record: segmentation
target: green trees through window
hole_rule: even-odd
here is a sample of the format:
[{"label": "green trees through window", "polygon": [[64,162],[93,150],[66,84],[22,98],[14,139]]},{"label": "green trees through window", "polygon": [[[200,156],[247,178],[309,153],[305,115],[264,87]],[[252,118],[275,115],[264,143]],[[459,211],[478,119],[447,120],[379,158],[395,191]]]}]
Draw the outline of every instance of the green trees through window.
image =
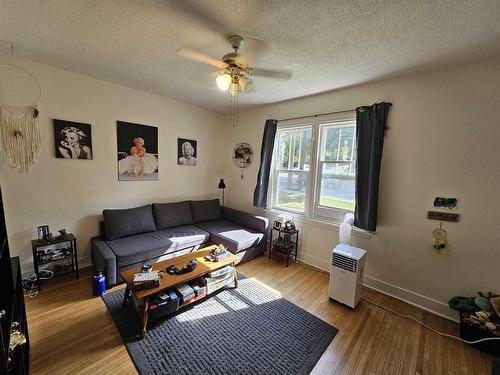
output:
[{"label": "green trees through window", "polygon": [[312,127],[306,127],[289,130],[280,130],[278,139],[279,159],[277,164],[280,166],[277,176],[277,206],[298,211],[303,212],[305,207],[305,195],[308,179],[308,172],[310,168],[311,160],[311,149]]}]

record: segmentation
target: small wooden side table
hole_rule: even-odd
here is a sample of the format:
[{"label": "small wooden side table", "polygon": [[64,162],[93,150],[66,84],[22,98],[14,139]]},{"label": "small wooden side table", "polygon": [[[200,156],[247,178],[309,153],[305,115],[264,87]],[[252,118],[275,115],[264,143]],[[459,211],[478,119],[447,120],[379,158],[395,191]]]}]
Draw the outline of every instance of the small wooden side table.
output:
[{"label": "small wooden side table", "polygon": [[[289,257],[293,254],[295,261],[297,261],[298,245],[298,241],[299,229],[288,230],[284,229],[279,229],[272,228],[271,231],[270,237],[269,260],[274,255],[286,259],[286,267],[288,267],[289,261]],[[273,234],[274,230],[278,232],[278,238],[273,241]],[[295,235],[295,239],[291,238]]]},{"label": "small wooden side table", "polygon": [[[41,290],[40,271],[40,265],[51,264],[62,260],[71,259],[71,271],[64,271],[58,274],[54,272],[54,277],[72,272],[76,272],[76,278],[79,279],[79,274],[77,250],[76,238],[73,234],[69,233],[64,236],[58,236],[51,240],[31,240],[33,256],[33,262],[39,291]],[[62,257],[54,259],[43,250],[37,250],[41,247],[48,246],[68,242],[70,247],[66,249],[70,251],[68,254]]]}]

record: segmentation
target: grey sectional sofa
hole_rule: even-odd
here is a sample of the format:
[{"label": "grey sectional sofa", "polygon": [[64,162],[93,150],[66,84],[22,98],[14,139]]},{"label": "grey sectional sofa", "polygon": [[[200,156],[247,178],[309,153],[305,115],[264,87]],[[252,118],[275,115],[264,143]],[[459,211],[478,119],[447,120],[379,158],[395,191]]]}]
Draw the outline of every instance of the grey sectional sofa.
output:
[{"label": "grey sectional sofa", "polygon": [[103,210],[103,220],[100,226],[100,236],[91,240],[91,256],[94,267],[102,269],[109,287],[121,281],[119,275],[120,271],[139,266],[148,258],[154,261],[160,261],[191,252],[210,244],[223,244],[233,253],[240,256],[240,263],[264,253],[267,241],[268,219],[221,206],[217,200],[191,201],[153,204],[129,209]]}]

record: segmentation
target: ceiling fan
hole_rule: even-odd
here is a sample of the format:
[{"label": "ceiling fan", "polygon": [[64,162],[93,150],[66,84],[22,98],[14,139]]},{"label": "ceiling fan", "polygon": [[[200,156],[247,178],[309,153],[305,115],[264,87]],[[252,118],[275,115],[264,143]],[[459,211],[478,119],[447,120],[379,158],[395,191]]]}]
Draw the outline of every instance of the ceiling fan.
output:
[{"label": "ceiling fan", "polygon": [[217,76],[216,81],[217,86],[223,91],[229,91],[230,95],[237,97],[239,93],[249,89],[252,85],[252,79],[249,77],[258,76],[287,80],[291,78],[292,72],[288,70],[274,70],[255,68],[250,66],[257,57],[266,51],[267,45],[262,41],[255,39],[248,38],[249,42],[249,47],[242,53],[238,52],[244,40],[242,36],[236,35],[231,35],[227,39],[234,51],[223,56],[222,59],[218,59],[198,50],[188,47],[182,47],[177,50],[177,54],[184,58],[194,61],[210,65],[220,69]]}]

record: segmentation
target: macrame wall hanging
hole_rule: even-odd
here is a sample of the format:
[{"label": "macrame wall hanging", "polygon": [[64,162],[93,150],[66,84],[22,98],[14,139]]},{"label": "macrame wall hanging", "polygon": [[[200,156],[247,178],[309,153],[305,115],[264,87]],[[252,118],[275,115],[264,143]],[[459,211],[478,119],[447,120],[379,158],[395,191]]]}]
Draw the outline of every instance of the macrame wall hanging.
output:
[{"label": "macrame wall hanging", "polygon": [[41,151],[41,137],[38,119],[38,113],[37,105],[41,97],[41,87],[37,79],[28,71],[16,65],[4,63],[0,63],[0,69],[14,69],[28,75],[35,83],[38,91],[37,99],[27,106],[19,106],[6,103],[0,102],[0,152],[10,166],[16,169],[21,173],[28,173],[33,164],[35,164]]}]

